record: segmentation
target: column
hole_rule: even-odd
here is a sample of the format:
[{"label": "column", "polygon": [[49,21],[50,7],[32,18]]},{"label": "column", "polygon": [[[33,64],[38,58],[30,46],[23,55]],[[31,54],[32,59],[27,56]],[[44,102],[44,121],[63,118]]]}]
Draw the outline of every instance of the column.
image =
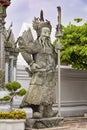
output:
[{"label": "column", "polygon": [[9,82],[8,81],[8,62],[6,62],[5,65],[5,83]]},{"label": "column", "polygon": [[13,74],[14,76],[13,75],[13,80],[16,81],[16,66],[14,66],[14,70]]},{"label": "column", "polygon": [[17,54],[16,56],[15,54],[13,63],[14,73],[14,79],[12,80],[16,81],[16,71],[17,59]]}]

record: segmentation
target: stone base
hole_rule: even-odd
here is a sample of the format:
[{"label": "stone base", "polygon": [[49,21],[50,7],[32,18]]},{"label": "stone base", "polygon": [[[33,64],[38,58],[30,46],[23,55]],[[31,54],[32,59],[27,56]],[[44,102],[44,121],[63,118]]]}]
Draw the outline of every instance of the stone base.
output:
[{"label": "stone base", "polygon": [[52,118],[48,118],[36,119],[27,119],[26,124],[26,130],[33,128],[39,129],[46,128],[55,127],[59,126],[59,124],[63,122],[63,118],[61,117],[50,117]]}]

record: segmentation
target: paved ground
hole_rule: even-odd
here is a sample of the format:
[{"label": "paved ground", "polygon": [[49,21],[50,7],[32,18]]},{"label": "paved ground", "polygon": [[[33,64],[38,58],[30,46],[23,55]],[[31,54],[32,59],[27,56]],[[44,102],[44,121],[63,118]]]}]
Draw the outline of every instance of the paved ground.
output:
[{"label": "paved ground", "polygon": [[55,129],[55,130],[59,129],[57,130],[87,130],[87,122],[81,122],[77,123],[68,123],[66,124],[62,127]]},{"label": "paved ground", "polygon": [[[39,129],[40,130],[87,130],[87,116],[86,118],[84,117],[75,117],[71,118],[64,118],[64,122],[59,125],[61,126],[53,128]],[[33,129],[31,130],[35,130],[37,129]]]}]

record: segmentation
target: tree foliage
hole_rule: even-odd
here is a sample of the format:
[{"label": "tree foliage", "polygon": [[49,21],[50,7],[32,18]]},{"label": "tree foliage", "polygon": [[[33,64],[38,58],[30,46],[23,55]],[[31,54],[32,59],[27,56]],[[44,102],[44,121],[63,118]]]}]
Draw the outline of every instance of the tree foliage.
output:
[{"label": "tree foliage", "polygon": [[[65,27],[63,27],[63,37],[61,39],[62,46],[63,48],[61,52],[61,62],[66,62],[67,64],[71,64],[73,68],[82,69],[87,69],[87,23],[85,23],[81,26],[77,26],[70,23]],[[54,45],[55,43],[56,42],[57,42],[55,39]]]},{"label": "tree foliage", "polygon": [[76,21],[78,23],[82,21],[82,18],[75,18],[74,21]]},{"label": "tree foliage", "polygon": [[9,82],[5,84],[5,88],[7,89],[8,93],[9,94],[0,99],[0,101],[10,101],[10,108],[12,111],[13,104],[13,100],[16,95],[18,96],[22,96],[26,94],[26,90],[23,88],[21,88],[21,84],[19,82],[15,81],[11,82]]}]

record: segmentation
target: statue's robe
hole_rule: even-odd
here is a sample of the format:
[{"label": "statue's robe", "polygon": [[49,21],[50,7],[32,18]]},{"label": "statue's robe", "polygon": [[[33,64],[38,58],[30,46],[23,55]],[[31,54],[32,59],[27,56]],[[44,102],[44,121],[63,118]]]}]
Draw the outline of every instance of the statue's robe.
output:
[{"label": "statue's robe", "polygon": [[41,45],[38,41],[37,39],[34,44],[29,44],[29,46],[27,48],[27,52],[28,54],[32,54],[33,60],[33,62],[40,66],[40,68],[36,69],[33,73],[31,79],[29,87],[25,96],[23,100],[21,105],[22,107],[26,106],[37,105],[43,104],[46,105],[55,103],[56,98],[55,91],[56,82],[55,75],[56,69],[57,55],[55,51],[54,47],[50,42],[50,45],[44,44],[45,45]]}]

